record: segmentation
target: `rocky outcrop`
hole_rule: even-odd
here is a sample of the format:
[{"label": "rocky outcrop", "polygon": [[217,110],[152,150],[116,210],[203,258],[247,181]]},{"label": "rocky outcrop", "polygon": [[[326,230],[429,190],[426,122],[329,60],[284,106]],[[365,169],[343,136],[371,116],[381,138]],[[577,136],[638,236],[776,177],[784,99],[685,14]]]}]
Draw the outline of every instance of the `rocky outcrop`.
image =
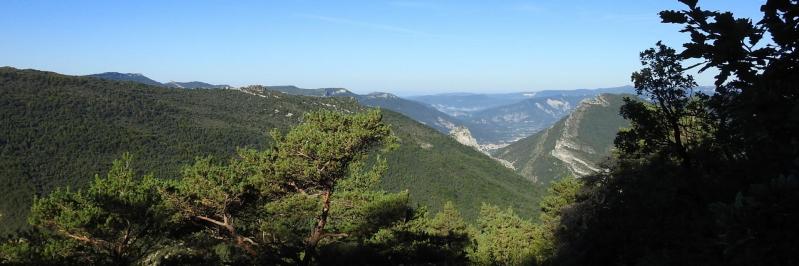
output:
[{"label": "rocky outcrop", "polygon": [[485,146],[480,145],[472,135],[469,129],[465,127],[461,126],[454,126],[450,133],[450,136],[463,145],[471,147],[487,155],[501,164],[507,168],[514,170],[516,169],[512,163],[500,158],[493,157],[488,151]]},{"label": "rocky outcrop", "polygon": [[533,181],[546,183],[565,176],[581,177],[595,173],[602,170],[601,163],[606,160],[612,154],[613,140],[620,127],[626,127],[629,123],[619,115],[619,109],[623,102],[624,95],[604,94],[592,98],[583,100],[577,104],[573,112],[550,127],[529,137],[520,140],[504,148],[498,149],[494,154],[499,158],[513,163],[518,173]]},{"label": "rocky outcrop", "polygon": [[564,163],[573,176],[578,177],[585,176],[599,171],[600,170],[595,163],[588,160],[586,155],[596,155],[597,151],[592,147],[579,142],[580,136],[579,128],[584,121],[584,116],[587,110],[598,107],[606,107],[610,105],[604,95],[600,95],[593,99],[587,99],[581,102],[578,108],[566,118],[562,132],[555,144],[555,148],[551,151],[551,155]]},{"label": "rocky outcrop", "polygon": [[461,126],[457,126],[451,129],[450,136],[452,137],[457,141],[462,144],[467,146],[472,147],[478,150],[481,150],[480,146],[472,135],[468,128]]}]

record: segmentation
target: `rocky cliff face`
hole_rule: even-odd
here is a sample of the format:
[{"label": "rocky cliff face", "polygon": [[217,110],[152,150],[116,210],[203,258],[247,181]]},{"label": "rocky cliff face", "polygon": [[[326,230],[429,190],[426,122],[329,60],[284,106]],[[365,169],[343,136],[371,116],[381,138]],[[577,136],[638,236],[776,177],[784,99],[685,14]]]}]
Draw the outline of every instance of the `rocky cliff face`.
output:
[{"label": "rocky cliff face", "polygon": [[478,150],[482,150],[480,146],[472,135],[468,128],[461,126],[456,126],[451,129],[450,136],[460,143],[467,146],[472,147]]},{"label": "rocky cliff face", "polygon": [[495,154],[497,158],[505,160],[511,163],[518,173],[535,182],[545,183],[569,175],[577,177],[586,176],[601,170],[599,164],[610,156],[614,138],[620,128],[629,124],[617,112],[622,104],[623,95],[603,94],[594,98],[583,100],[572,113],[545,130],[498,150]]},{"label": "rocky cliff face", "polygon": [[456,126],[451,129],[450,136],[463,145],[471,147],[477,150],[482,152],[498,162],[507,168],[515,170],[515,166],[511,163],[503,159],[499,158],[493,157],[489,152],[493,146],[489,147],[484,145],[480,145],[477,141],[471,134],[470,130],[463,126]]},{"label": "rocky cliff face", "polygon": [[[555,144],[555,148],[552,150],[551,155],[564,163],[570,173],[574,176],[579,177],[598,172],[600,170],[596,164],[598,162],[594,162],[588,157],[596,157],[598,152],[595,148],[582,142],[580,136],[580,128],[583,123],[590,123],[594,121],[585,121],[585,114],[597,108],[607,108],[610,104],[607,99],[608,95],[601,95],[593,99],[584,100],[576,110],[565,119],[563,128],[560,135]],[[587,132],[590,134],[596,134],[599,132]],[[597,147],[601,149],[606,147]]]}]

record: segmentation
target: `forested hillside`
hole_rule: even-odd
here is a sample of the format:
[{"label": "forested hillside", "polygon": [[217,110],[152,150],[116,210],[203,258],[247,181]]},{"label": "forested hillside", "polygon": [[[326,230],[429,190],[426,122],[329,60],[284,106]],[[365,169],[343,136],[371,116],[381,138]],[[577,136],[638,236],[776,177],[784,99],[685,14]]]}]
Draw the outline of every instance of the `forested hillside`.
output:
[{"label": "forested hillside", "polygon": [[[1,192],[5,200],[0,203],[4,233],[23,226],[33,195],[45,195],[58,186],[82,187],[97,174],[103,174],[122,153],[129,152],[138,158],[134,169],[164,178],[174,178],[181,168],[199,156],[210,156],[223,160],[233,154],[237,147],[264,148],[270,143],[267,132],[273,128],[284,130],[300,121],[303,113],[320,109],[354,112],[365,109],[351,99],[306,97],[267,91],[254,95],[235,90],[194,90],[168,89],[129,82],[108,81],[92,78],[66,76],[48,72],[3,68],[0,72],[0,98],[2,129],[0,136]],[[481,201],[503,206],[512,206],[520,213],[532,218],[539,189],[487,157],[399,114],[384,112],[400,139],[401,147],[386,156],[391,163],[389,172],[381,185],[392,191],[409,190],[414,201],[439,209],[447,199],[456,202],[466,216],[473,220]]]},{"label": "forested hillside", "polygon": [[323,110],[306,113],[300,123],[284,133],[272,132],[274,143],[267,149],[241,149],[225,163],[203,158],[188,166],[175,178],[160,178],[150,175],[141,176],[134,171],[134,156],[127,153],[115,160],[105,176],[98,176],[82,189],[59,189],[35,199],[27,220],[33,227],[15,236],[0,237],[0,264],[63,265],[263,265],[330,265],[353,264],[363,265],[478,264],[523,264],[541,261],[550,255],[554,240],[553,229],[564,204],[572,201],[579,184],[574,178],[557,183],[540,202],[540,225],[519,216],[511,209],[482,203],[477,221],[466,222],[451,201],[433,216],[426,206],[413,206],[406,191],[391,193],[377,187],[386,170],[388,161],[380,156],[397,148],[400,140],[379,110],[372,110],[354,113]]}]

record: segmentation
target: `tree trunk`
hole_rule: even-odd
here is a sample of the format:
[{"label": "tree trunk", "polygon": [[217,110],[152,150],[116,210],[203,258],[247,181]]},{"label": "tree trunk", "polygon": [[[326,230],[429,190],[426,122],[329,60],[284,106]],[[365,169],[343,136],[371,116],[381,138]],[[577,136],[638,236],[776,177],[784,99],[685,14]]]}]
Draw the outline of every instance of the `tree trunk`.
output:
[{"label": "tree trunk", "polygon": [[323,208],[320,214],[317,218],[317,223],[314,228],[310,235],[306,241],[305,255],[304,255],[302,263],[304,265],[310,265],[312,260],[316,255],[316,249],[319,242],[324,236],[324,228],[326,224],[329,213],[330,207],[330,202],[331,190],[329,189],[322,193]]},{"label": "tree trunk", "polygon": [[681,164],[685,169],[690,168],[690,159],[682,140],[680,125],[679,126],[678,118],[672,118],[671,124],[672,122],[673,133],[675,141],[675,145],[677,150],[678,155],[681,157]]},{"label": "tree trunk", "polygon": [[228,230],[229,234],[233,237],[236,245],[243,249],[252,256],[256,256],[257,254],[250,241],[248,241],[249,239],[239,234],[231,222],[227,215],[223,216],[225,226],[224,227]]},{"label": "tree trunk", "polygon": [[238,233],[227,214],[222,215],[223,221],[216,220],[209,217],[201,216],[194,216],[194,218],[203,221],[207,222],[224,229],[233,240],[235,245],[243,249],[249,254],[253,256],[257,256],[257,253],[253,246],[256,245],[252,240],[239,234]]},{"label": "tree trunk", "polygon": [[686,169],[690,168],[690,159],[682,140],[682,136],[681,129],[679,123],[680,116],[679,116],[677,111],[669,108],[669,106],[674,106],[667,103],[665,97],[661,95],[655,94],[659,105],[661,109],[664,113],[666,117],[667,121],[670,125],[674,140],[674,144],[677,154],[681,160],[680,165]]}]

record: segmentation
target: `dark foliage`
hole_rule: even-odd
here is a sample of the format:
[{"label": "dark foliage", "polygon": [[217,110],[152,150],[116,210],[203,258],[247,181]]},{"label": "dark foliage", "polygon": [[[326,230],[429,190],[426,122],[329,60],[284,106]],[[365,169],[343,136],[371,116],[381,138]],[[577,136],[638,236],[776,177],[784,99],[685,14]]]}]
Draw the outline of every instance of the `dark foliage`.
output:
[{"label": "dark foliage", "polygon": [[[685,50],[678,54],[661,45],[641,54],[646,69],[633,75],[637,88],[650,103],[627,102],[621,113],[633,123],[632,129],[618,135],[616,143],[621,155],[610,172],[589,178],[578,200],[564,215],[559,236],[560,243],[555,263],[578,265],[797,265],[799,250],[799,188],[797,181],[799,162],[799,103],[797,47],[799,32],[799,1],[769,0],[762,6],[763,18],[755,23],[748,19],[736,18],[732,13],[702,10],[695,1],[683,0],[688,10],[661,12],[664,22],[683,24],[692,41],[684,45]],[[691,95],[682,81],[691,81],[675,63],[688,58],[704,60],[697,67],[718,69],[716,94],[711,96]],[[648,72],[670,73],[669,67],[676,71],[662,79],[645,77]]]}]

